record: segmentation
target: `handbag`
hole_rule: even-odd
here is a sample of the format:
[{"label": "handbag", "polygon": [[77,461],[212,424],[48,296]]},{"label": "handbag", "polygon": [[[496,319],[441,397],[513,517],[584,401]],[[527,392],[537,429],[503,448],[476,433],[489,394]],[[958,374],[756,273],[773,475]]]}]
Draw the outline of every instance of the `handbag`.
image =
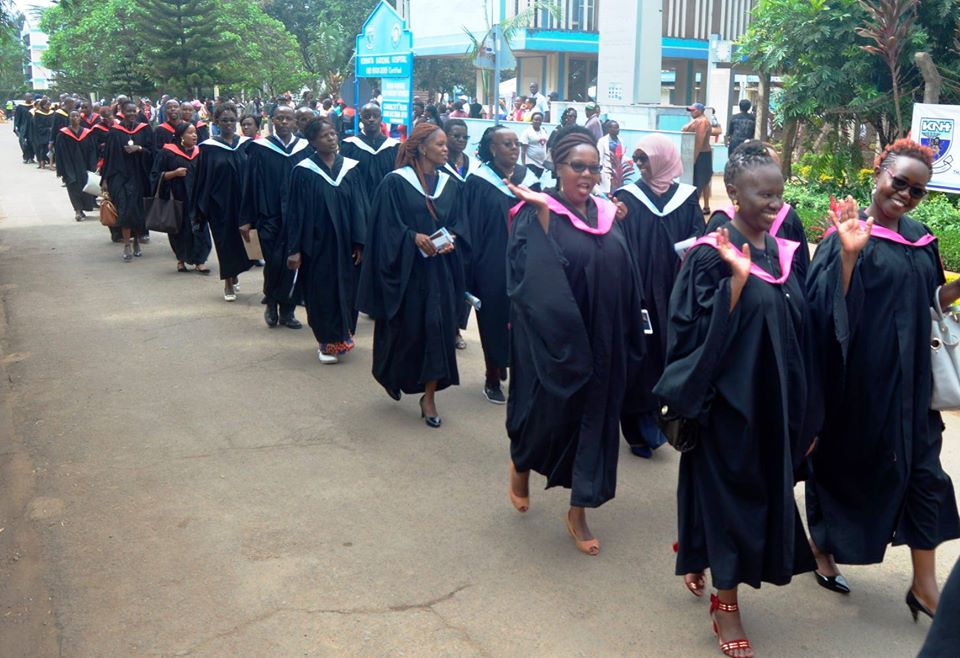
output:
[{"label": "handbag", "polygon": [[681,453],[692,451],[699,444],[701,426],[698,420],[679,416],[672,413],[667,404],[662,404],[656,416],[656,423],[670,445]]},{"label": "handbag", "polygon": [[100,183],[100,176],[95,172],[88,172],[87,181],[83,189],[83,192],[94,196],[102,196],[102,191]]},{"label": "handbag", "polygon": [[960,409],[960,308],[949,308],[945,314],[939,304],[939,287],[934,296],[934,306],[930,308],[931,320],[931,366],[933,378],[933,387],[931,401],[931,410],[953,410]]},{"label": "handbag", "polygon": [[117,225],[118,217],[117,209],[110,198],[108,193],[104,192],[102,201],[99,208],[100,223],[106,227],[113,227]]},{"label": "handbag", "polygon": [[160,188],[163,182],[163,177],[161,173],[155,196],[144,198],[145,214],[145,223],[147,230],[155,231],[173,235],[179,233],[182,222],[182,203],[174,198],[164,199],[159,196]]}]

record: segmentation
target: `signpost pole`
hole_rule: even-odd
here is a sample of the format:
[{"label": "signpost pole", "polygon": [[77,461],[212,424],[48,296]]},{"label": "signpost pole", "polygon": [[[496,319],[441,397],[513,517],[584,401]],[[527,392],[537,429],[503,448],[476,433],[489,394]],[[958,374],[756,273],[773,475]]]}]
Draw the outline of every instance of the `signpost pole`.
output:
[{"label": "signpost pole", "polygon": [[496,127],[500,125],[499,112],[499,88],[501,81],[501,53],[502,45],[500,29],[500,25],[494,25],[492,32],[494,49],[494,71],[493,94],[492,110]]}]

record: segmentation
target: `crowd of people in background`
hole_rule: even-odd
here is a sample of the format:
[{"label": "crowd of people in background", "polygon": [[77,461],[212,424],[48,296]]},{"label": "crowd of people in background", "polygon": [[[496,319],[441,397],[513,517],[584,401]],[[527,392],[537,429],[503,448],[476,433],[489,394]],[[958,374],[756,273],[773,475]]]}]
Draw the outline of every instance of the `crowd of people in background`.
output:
[{"label": "crowd of people in background", "polygon": [[[53,162],[78,222],[105,197],[117,210],[111,233],[125,263],[138,260],[148,240],[144,198],[176,199],[182,206],[181,225],[167,234],[178,272],[210,275],[207,259],[215,249],[225,302],[236,301],[243,272],[262,265],[265,326],[301,329],[296,309],[304,306],[320,364],[338,364],[353,351],[360,311],[374,324],[372,377],[393,401],[417,394],[420,416],[430,429],[443,426],[436,394],[461,382],[457,359],[471,310],[475,310],[484,360],[483,397],[505,407],[509,454],[504,472],[509,500],[520,514],[531,509],[530,474],[571,491],[564,524],[578,551],[598,557],[602,545],[587,523],[587,512],[615,498],[620,435],[635,456],[648,459],[667,441],[679,450],[677,574],[693,596],[703,596],[709,570],[715,590],[708,611],[723,654],[739,658],[754,655],[740,616],[738,586],[785,585],[797,574],[811,573],[827,591],[851,592],[837,564],[878,564],[889,544],[910,546],[915,576],[905,595],[911,616],[938,614],[935,548],[960,534],[953,484],[940,465],[942,418],[931,409],[930,306],[960,299],[960,282],[946,283],[933,234],[907,216],[924,198],[933,171],[931,150],[904,139],[887,146],[877,158],[872,203],[862,211],[851,198],[831,209],[832,228],[811,261],[799,219],[783,198],[784,182],[776,152],[752,138],[749,103],[731,121],[724,184],[732,205],[710,211],[710,138],[720,136],[701,103],[689,107],[698,150],[692,185],[680,183],[684,168],[675,142],[659,133],[626,145],[616,121],[603,122],[597,104],[586,104],[584,126],[570,107],[547,135],[548,101],[534,84],[510,115],[530,125],[519,134],[506,125],[486,128],[475,152],[466,152],[476,103],[417,104],[411,131],[385,124],[377,95],[354,110],[337,98],[249,100],[160,98],[157,103],[123,97],[95,103],[76,97],[25,98],[14,118],[22,162],[44,168]],[[808,537],[792,491],[805,480]],[[616,165],[627,158],[640,178],[626,183]]]}]

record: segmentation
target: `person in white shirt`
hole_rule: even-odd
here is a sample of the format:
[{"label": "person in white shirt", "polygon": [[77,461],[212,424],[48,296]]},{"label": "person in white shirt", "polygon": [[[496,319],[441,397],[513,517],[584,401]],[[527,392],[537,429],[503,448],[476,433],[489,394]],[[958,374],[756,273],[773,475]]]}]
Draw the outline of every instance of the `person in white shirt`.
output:
[{"label": "person in white shirt", "polygon": [[534,102],[534,111],[539,111],[544,116],[546,115],[549,105],[547,98],[539,92],[539,87],[536,82],[532,82],[529,87],[530,93],[530,97]]},{"label": "person in white shirt", "polygon": [[547,155],[547,141],[549,136],[546,130],[542,127],[543,115],[541,111],[534,109],[531,118],[531,126],[522,133],[520,141],[521,147],[521,162],[540,179],[543,175],[545,169],[544,162]]}]

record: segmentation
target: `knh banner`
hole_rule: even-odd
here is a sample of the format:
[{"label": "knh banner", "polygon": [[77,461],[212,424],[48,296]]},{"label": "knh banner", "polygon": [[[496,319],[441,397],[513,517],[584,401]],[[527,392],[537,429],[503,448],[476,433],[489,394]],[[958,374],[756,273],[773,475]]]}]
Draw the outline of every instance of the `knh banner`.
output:
[{"label": "knh banner", "polygon": [[924,104],[914,104],[911,138],[930,149],[934,152],[933,176],[928,187],[933,190],[956,194],[960,193],[960,152],[955,144],[957,128],[960,124],[960,106],[954,105]]}]

